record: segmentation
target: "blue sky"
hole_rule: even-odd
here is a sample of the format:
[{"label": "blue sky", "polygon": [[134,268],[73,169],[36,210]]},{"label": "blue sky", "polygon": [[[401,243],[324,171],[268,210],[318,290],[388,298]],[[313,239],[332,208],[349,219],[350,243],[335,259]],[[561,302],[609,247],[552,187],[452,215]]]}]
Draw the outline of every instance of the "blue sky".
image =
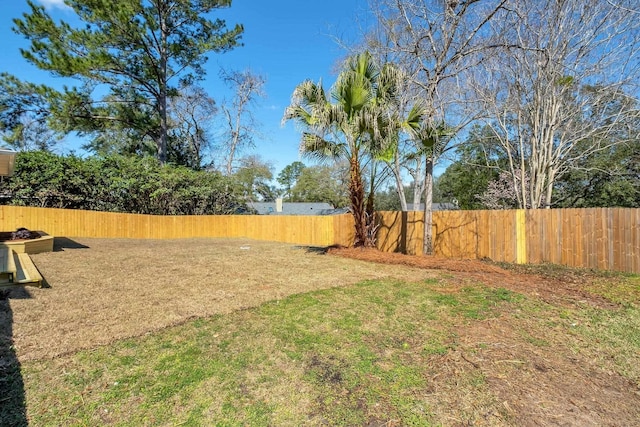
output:
[{"label": "blue sky", "polygon": [[[233,0],[231,8],[217,11],[211,16],[223,18],[230,27],[237,23],[244,24],[243,46],[225,54],[210,54],[207,66],[207,77],[201,84],[217,102],[229,95],[218,77],[218,71],[221,66],[230,69],[244,70],[248,68],[266,78],[266,99],[262,100],[255,110],[256,117],[262,126],[261,132],[265,136],[256,141],[256,148],[246,154],[257,154],[274,165],[276,174],[286,165],[300,159],[298,152],[299,134],[291,122],[283,127],[280,123],[284,109],[288,105],[294,87],[305,79],[322,80],[326,87],[334,81],[335,64],[347,54],[334,40],[335,35],[350,41],[357,40],[360,28],[367,25],[369,16],[367,0]],[[26,40],[12,31],[13,20],[29,10],[26,0],[3,0],[0,22],[0,39],[3,45],[3,54],[0,63],[0,72],[8,72],[24,80],[60,87],[63,82],[55,79],[26,62],[20,54],[19,49],[28,45]],[[46,7],[52,16],[68,20],[72,15],[64,8],[62,0],[35,0]],[[77,149],[78,141],[72,137],[58,147],[61,152]]]}]

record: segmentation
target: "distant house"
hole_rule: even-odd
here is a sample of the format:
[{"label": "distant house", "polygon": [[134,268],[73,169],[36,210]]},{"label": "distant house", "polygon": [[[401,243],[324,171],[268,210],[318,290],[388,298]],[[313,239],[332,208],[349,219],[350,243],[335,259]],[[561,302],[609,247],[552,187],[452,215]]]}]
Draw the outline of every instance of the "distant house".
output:
[{"label": "distant house", "polygon": [[280,198],[274,202],[251,202],[247,203],[248,207],[256,210],[259,215],[327,215],[331,214],[344,213],[343,211],[334,209],[333,206],[328,203],[306,203],[302,202],[298,203],[290,202],[283,202]]},{"label": "distant house", "polygon": [[[451,203],[432,203],[432,211],[437,211],[458,210],[459,208],[457,204]],[[407,205],[407,209],[410,211],[416,210],[421,212],[424,211],[424,203],[420,203],[418,206],[418,209],[414,209],[415,204],[409,203]]]},{"label": "distant house", "polygon": [[[349,213],[350,209],[346,207],[342,208],[333,208],[333,206],[327,203],[301,202],[283,202],[280,198],[273,202],[251,202],[247,203],[247,207],[254,210],[260,215],[336,215]],[[431,208],[435,211],[456,210],[460,209],[454,203],[433,203]],[[424,210],[424,204],[420,203],[418,208],[419,212]],[[407,204],[408,211],[413,211],[413,204]]]}]

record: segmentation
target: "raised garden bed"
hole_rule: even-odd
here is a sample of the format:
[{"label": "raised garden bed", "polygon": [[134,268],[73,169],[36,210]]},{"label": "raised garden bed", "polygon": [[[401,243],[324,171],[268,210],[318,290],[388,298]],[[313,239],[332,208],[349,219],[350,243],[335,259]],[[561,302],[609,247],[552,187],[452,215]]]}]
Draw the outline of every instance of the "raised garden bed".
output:
[{"label": "raised garden bed", "polygon": [[0,232],[0,247],[9,247],[16,253],[21,253],[34,254],[53,251],[54,238],[42,231],[30,231],[30,238],[18,239],[13,239],[14,232]]}]

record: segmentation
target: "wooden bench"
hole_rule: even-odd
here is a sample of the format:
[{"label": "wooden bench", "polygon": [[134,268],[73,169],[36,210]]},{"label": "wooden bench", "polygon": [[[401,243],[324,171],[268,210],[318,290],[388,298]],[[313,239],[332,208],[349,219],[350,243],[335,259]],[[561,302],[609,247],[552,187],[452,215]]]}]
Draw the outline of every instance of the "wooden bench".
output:
[{"label": "wooden bench", "polygon": [[15,263],[14,253],[12,249],[7,247],[0,247],[0,284],[13,284],[17,271]]},{"label": "wooden bench", "polygon": [[10,288],[16,286],[27,285],[40,287],[44,287],[44,280],[30,257],[28,253],[16,253],[10,248],[0,248],[0,289],[5,288]]},{"label": "wooden bench", "polygon": [[30,257],[28,253],[18,253],[13,255],[16,264],[17,270],[14,282],[21,285],[30,285],[39,287],[43,287],[43,278],[37,269]]}]

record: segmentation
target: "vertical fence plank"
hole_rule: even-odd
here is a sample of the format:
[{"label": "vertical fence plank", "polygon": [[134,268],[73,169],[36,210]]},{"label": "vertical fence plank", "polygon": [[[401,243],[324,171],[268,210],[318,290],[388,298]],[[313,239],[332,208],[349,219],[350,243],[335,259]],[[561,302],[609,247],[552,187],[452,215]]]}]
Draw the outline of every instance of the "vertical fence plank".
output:
[{"label": "vertical fence plank", "polygon": [[582,222],[580,212],[578,209],[571,209],[569,214],[570,232],[567,238],[569,242],[568,244],[569,250],[567,251],[568,259],[565,265],[572,266],[580,266],[581,264],[580,260],[582,255]]},{"label": "vertical fence plank", "polygon": [[640,239],[638,235],[638,228],[640,220],[640,215],[638,211],[632,209],[628,209],[629,223],[628,250],[627,268],[626,271],[633,271],[640,270]]},{"label": "vertical fence plank", "polygon": [[527,250],[526,217],[526,210],[516,210],[516,241],[517,247],[516,262],[519,264],[523,264],[527,262]]},{"label": "vertical fence plank", "polygon": [[584,245],[580,261],[580,265],[586,266],[593,269],[597,263],[595,243],[595,229],[593,221],[593,215],[591,209],[585,209],[582,213],[582,219],[584,238]]},{"label": "vertical fence plank", "polygon": [[532,210],[526,210],[525,216],[527,241],[527,263],[532,263],[536,264],[541,262],[541,245],[537,243],[541,241],[540,229],[539,226],[540,222],[538,217],[533,214]]},{"label": "vertical fence plank", "polygon": [[476,253],[476,257],[481,259],[484,258],[490,258],[491,256],[490,250],[491,246],[487,235],[489,228],[489,219],[488,215],[485,215],[483,210],[476,213],[475,220],[475,227],[474,231],[477,242],[476,246],[477,248]]},{"label": "vertical fence plank", "polygon": [[608,269],[608,250],[607,221],[606,215],[604,215],[604,211],[601,207],[595,210],[595,217],[597,236],[597,248],[596,250],[598,254],[598,269]]}]

